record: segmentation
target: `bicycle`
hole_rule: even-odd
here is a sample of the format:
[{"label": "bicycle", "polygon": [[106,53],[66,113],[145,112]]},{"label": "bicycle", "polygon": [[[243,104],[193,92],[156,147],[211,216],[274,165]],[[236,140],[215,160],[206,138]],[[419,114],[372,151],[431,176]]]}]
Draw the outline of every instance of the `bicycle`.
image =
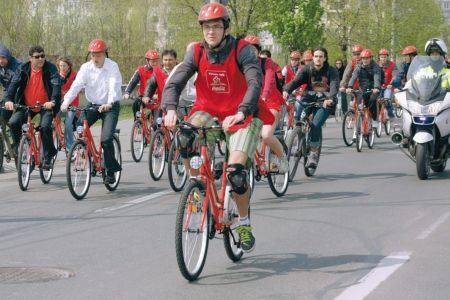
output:
[{"label": "bicycle", "polygon": [[[220,192],[218,189],[212,172],[206,135],[208,131],[222,130],[221,125],[204,126],[198,127],[183,121],[178,126],[179,130],[195,134],[200,142],[200,154],[190,158],[190,167],[199,170],[199,175],[190,179],[181,196],[179,203],[176,217],[175,244],[177,263],[182,276],[190,281],[196,280],[202,271],[205,263],[210,239],[214,238],[217,232],[223,235],[223,240],[226,253],[229,258],[235,262],[240,260],[243,254],[237,234],[235,230],[239,215],[226,174],[228,165],[226,156],[222,168],[222,175],[220,179]],[[250,218],[250,206],[247,214]]]},{"label": "bicycle", "polygon": [[[279,197],[283,196],[286,192],[288,188],[289,176],[289,172],[283,173],[279,173],[277,169],[274,168],[274,165],[279,166],[280,164],[279,159],[276,155],[270,148],[270,147],[262,143],[255,152],[253,165],[252,170],[253,168],[254,177],[253,175],[255,181],[259,182],[263,177],[268,179],[268,183],[271,190],[275,195]],[[288,149],[283,139],[279,135],[275,135],[282,145],[283,149],[286,154],[288,153]],[[251,187],[255,186],[252,182]]]},{"label": "bicycle", "polygon": [[[83,120],[83,125],[77,127],[78,137],[69,151],[69,157],[73,157],[73,159],[68,159],[66,163],[66,175],[68,187],[70,192],[75,199],[80,200],[85,197],[89,189],[91,181],[91,177],[95,177],[100,172],[105,186],[109,191],[113,191],[118,187],[121,176],[121,171],[115,172],[115,182],[111,184],[105,182],[106,172],[104,164],[102,142],[97,148],[88,123],[87,114],[88,110],[97,111],[99,107],[98,105],[94,105],[84,108],[73,107],[69,106],[69,110],[82,112]],[[122,164],[121,147],[119,137],[120,130],[116,129],[113,137],[113,141],[115,157],[121,167]]]},{"label": "bicycle", "polygon": [[[375,136],[375,131],[372,126],[372,117],[368,107],[364,104],[364,100],[363,102],[364,97],[361,97],[361,102],[357,108],[358,113],[357,114],[355,130],[356,130],[356,148],[358,152],[361,152],[362,150],[363,139],[365,139],[369,149],[372,149],[373,147]],[[359,91],[355,91],[354,93],[361,93],[364,95],[370,94],[372,93],[371,89],[363,92]]]},{"label": "bicycle", "polygon": [[[140,98],[134,98],[135,101],[140,101],[140,110],[136,112],[136,119],[133,124],[131,130],[130,143],[131,147],[131,151],[132,157],[135,162],[139,162],[142,158],[145,147],[150,144],[153,129],[152,126],[154,122],[153,111],[152,109],[147,115],[145,112],[145,105]],[[148,103],[153,106],[156,102],[152,101]]]},{"label": "bicycle", "polygon": [[382,126],[384,126],[385,131],[386,135],[390,135],[391,129],[391,121],[388,115],[387,108],[385,107],[389,104],[390,100],[385,98],[380,97],[377,100],[379,110],[378,119],[378,125],[376,129],[376,136],[381,138]]},{"label": "bicycle", "polygon": [[48,184],[50,181],[53,173],[53,169],[56,156],[53,157],[51,161],[51,168],[47,170],[42,169],[42,165],[44,160],[42,141],[40,130],[40,125],[35,126],[30,115],[30,110],[40,110],[44,108],[40,103],[34,106],[19,105],[15,104],[15,108],[25,109],[26,113],[27,122],[21,126],[23,133],[19,144],[18,153],[17,166],[19,187],[22,191],[26,191],[28,189],[31,173],[37,165],[39,169],[40,179],[44,184]]},{"label": "bicycle", "polygon": [[346,146],[351,146],[354,144],[355,140],[353,137],[355,130],[356,121],[358,114],[357,104],[358,102],[356,98],[355,94],[353,94],[353,101],[351,101],[351,107],[346,113],[343,118],[342,129],[342,133],[344,142]]},{"label": "bicycle", "polygon": [[[303,167],[305,175],[309,177],[313,176],[316,170],[318,165],[314,167],[308,167],[308,158],[310,151],[310,135],[311,125],[315,114],[323,105],[323,100],[325,100],[325,94],[320,93],[316,93],[317,98],[316,102],[303,103],[304,109],[301,117],[294,130],[289,133],[287,140],[288,154],[288,158],[290,166],[290,172],[289,181],[293,181],[301,158],[303,158]],[[317,165],[319,162],[322,145],[322,131],[320,131],[319,145],[317,152]],[[294,160],[291,162],[291,157]]]},{"label": "bicycle", "polygon": [[59,115],[57,115],[53,117],[52,127],[53,129],[53,141],[56,149],[59,151],[66,149],[64,132],[63,131],[61,125],[61,119]]},{"label": "bicycle", "polygon": [[[9,132],[9,128],[8,128],[5,120],[1,117],[0,118],[0,173],[3,169],[3,164],[5,160],[8,164],[13,158],[16,162],[17,160],[17,155],[13,149],[12,144],[12,138]],[[0,113],[5,108],[1,107],[0,109]]]},{"label": "bicycle", "polygon": [[157,181],[161,178],[164,171],[165,165],[168,160],[168,153],[171,147],[173,139],[173,132],[163,125],[163,117],[158,117],[156,121],[157,125],[157,128],[152,135],[149,147],[149,153],[148,166],[150,175],[153,180]]}]

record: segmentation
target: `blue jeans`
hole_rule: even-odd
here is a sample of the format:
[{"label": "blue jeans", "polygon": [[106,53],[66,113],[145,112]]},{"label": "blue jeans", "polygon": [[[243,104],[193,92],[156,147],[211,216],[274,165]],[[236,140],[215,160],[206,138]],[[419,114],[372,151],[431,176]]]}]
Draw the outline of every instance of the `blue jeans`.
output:
[{"label": "blue jeans", "polygon": [[65,138],[66,151],[69,151],[73,143],[73,121],[75,116],[75,112],[73,111],[69,111],[66,113],[65,122],[65,130],[64,134]]},{"label": "blue jeans", "polygon": [[321,108],[316,111],[311,125],[310,138],[310,145],[314,147],[316,147],[320,146],[320,140],[322,128],[323,125],[327,119],[330,113],[330,109]]},{"label": "blue jeans", "polygon": [[295,103],[295,120],[296,122],[300,121],[300,118],[303,111],[303,106],[301,102],[297,100]]}]

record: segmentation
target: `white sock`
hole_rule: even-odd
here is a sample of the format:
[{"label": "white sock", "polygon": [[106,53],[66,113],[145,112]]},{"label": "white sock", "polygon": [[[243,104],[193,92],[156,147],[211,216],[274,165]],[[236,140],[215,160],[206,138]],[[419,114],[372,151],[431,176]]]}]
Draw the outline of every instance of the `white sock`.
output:
[{"label": "white sock", "polygon": [[244,216],[246,217],[239,217],[239,225],[250,225],[250,222],[248,216]]}]

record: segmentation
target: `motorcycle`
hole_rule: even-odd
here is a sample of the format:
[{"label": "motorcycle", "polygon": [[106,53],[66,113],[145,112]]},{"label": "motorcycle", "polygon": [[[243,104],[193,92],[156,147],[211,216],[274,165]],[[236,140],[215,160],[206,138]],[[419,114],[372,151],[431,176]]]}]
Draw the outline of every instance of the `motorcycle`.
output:
[{"label": "motorcycle", "polygon": [[422,180],[426,180],[430,175],[430,169],[436,172],[444,172],[450,150],[449,144],[450,142],[450,94],[446,90],[442,88],[442,81],[447,80],[446,66],[443,58],[441,56],[438,60],[434,60],[429,56],[416,56],[412,62],[407,75],[407,82],[403,90],[402,90],[395,95],[403,110],[401,131],[396,130],[391,138],[393,143],[397,145],[416,165],[417,177]]}]

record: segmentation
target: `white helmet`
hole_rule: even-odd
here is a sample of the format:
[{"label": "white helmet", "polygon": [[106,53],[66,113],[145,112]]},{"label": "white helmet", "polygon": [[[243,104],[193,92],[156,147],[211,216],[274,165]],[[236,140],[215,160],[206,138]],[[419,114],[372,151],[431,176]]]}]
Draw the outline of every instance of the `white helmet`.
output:
[{"label": "white helmet", "polygon": [[442,56],[446,55],[448,51],[445,42],[441,39],[437,38],[433,38],[428,41],[427,42],[425,46],[425,51],[428,56],[429,54],[430,56],[431,52],[435,51],[439,52]]}]

